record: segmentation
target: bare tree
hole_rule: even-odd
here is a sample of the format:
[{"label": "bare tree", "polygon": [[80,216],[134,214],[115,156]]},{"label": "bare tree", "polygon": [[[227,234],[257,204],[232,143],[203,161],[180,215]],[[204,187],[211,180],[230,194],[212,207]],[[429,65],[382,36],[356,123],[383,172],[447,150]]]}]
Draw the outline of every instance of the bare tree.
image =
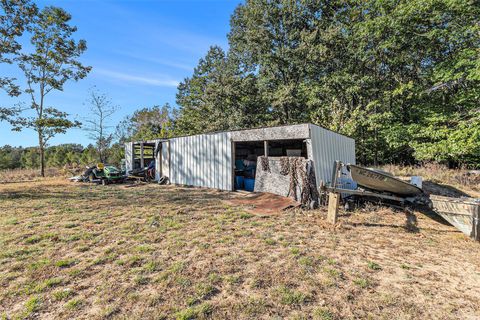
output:
[{"label": "bare tree", "polygon": [[89,134],[89,138],[95,142],[98,156],[101,162],[106,162],[108,154],[108,150],[113,140],[113,135],[110,131],[111,126],[109,126],[108,121],[119,108],[113,104],[109,97],[94,87],[90,90],[87,102],[90,106],[90,111],[91,117],[83,121],[87,124],[84,128]]}]

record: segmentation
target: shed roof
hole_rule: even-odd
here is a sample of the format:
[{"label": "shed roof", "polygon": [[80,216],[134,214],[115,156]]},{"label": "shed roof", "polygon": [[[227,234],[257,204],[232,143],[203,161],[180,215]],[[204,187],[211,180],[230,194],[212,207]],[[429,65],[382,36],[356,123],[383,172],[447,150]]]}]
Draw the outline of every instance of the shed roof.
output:
[{"label": "shed roof", "polygon": [[[135,143],[144,142],[167,141],[173,139],[192,136],[201,135],[201,134],[208,135],[229,132],[233,133],[232,140],[235,141],[244,141],[267,140],[294,139],[305,139],[310,137],[309,132],[309,126],[315,126],[353,140],[353,138],[321,126],[309,123],[302,123],[300,124],[288,124],[272,126],[266,126],[242,129],[236,129],[221,131],[214,131],[202,133],[176,136],[171,138],[162,138],[145,141],[132,141]],[[277,130],[280,129],[287,128],[290,127],[290,130]],[[282,137],[282,135],[287,135],[286,137]]]}]

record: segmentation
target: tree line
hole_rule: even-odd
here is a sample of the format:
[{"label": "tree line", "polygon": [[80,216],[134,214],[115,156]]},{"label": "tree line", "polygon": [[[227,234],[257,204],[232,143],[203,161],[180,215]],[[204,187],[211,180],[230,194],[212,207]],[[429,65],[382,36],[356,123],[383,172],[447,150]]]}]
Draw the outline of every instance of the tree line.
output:
[{"label": "tree line", "polygon": [[[74,164],[83,165],[90,165],[96,162],[97,157],[96,148],[92,145],[85,147],[78,144],[63,144],[56,146],[50,146],[45,149],[45,162],[47,167],[68,167]],[[0,170],[9,169],[36,169],[40,167],[40,156],[37,147],[14,147],[7,145],[0,147]]]},{"label": "tree line", "polygon": [[415,163],[421,161],[435,161],[453,165],[480,166],[480,2],[468,0],[434,0],[420,1],[398,0],[333,1],[329,0],[247,0],[236,8],[231,18],[228,51],[214,45],[199,62],[192,75],[179,84],[177,99],[179,110],[176,126],[177,131],[183,134],[281,124],[311,122],[355,138],[358,162],[365,164],[398,163]]},{"label": "tree line", "polygon": [[[434,161],[454,166],[465,165],[478,168],[480,163],[480,4],[473,0],[433,0],[419,1],[397,0],[247,0],[236,8],[231,17],[227,50],[215,45],[200,59],[191,76],[184,79],[178,86],[175,109],[167,105],[139,109],[109,130],[108,119],[116,109],[105,94],[92,90],[89,99],[92,110],[85,127],[93,141],[97,159],[107,162],[122,158],[122,142],[224,130],[310,122],[352,137],[356,140],[357,161],[365,165],[390,163],[411,164],[423,161]],[[0,120],[10,120],[15,129],[32,128],[38,133],[40,158],[50,137],[81,124],[68,119],[67,114],[53,108],[44,108],[42,102],[50,90],[60,90],[67,80],[77,81],[86,76],[91,69],[80,64],[77,59],[86,49],[86,41],[72,39],[76,28],[69,25],[70,15],[61,8],[48,7],[40,10],[28,0],[0,0],[4,11],[1,22],[2,49],[0,53],[0,63],[17,63],[25,74],[29,87],[21,89],[12,78],[0,77],[0,85],[10,95],[26,94],[31,96],[34,117],[25,117],[22,108],[0,108]],[[23,53],[16,39],[25,32],[32,36],[33,53]]]}]

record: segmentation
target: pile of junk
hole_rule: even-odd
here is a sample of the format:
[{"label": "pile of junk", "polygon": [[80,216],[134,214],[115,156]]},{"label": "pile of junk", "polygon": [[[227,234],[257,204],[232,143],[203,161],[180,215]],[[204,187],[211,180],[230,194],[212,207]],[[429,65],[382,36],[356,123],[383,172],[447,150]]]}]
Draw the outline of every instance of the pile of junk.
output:
[{"label": "pile of junk", "polygon": [[112,165],[106,165],[103,163],[98,163],[93,166],[87,166],[85,171],[80,175],[69,178],[69,180],[76,182],[86,182],[100,184],[105,185],[115,183],[122,183],[126,181],[127,177],[125,171],[121,170],[116,167]]},{"label": "pile of junk", "polygon": [[[69,180],[76,182],[85,182],[105,185],[117,183],[123,183],[127,181],[146,182],[155,182],[155,162],[153,159],[146,167],[134,169],[127,172],[125,168],[124,162],[122,162],[121,169],[115,166],[102,163],[98,163],[92,166],[87,166],[82,174],[69,178]],[[164,185],[166,182],[166,177],[162,177],[159,183]]]}]

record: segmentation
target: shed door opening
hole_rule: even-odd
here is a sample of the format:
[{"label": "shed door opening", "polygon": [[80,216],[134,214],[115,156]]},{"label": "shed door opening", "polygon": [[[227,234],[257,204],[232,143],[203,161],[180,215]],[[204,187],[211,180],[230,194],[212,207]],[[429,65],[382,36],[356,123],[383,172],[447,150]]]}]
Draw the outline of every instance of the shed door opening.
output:
[{"label": "shed door opening", "polygon": [[234,184],[235,190],[239,190],[254,191],[257,163],[258,156],[280,157],[285,156],[294,156],[307,158],[307,147],[304,140],[272,140],[270,141],[259,141],[237,142],[235,143]]},{"label": "shed door opening", "polygon": [[284,156],[297,157],[302,157],[307,158],[307,148],[305,140],[276,140],[272,141],[268,141],[268,157],[280,157]]},{"label": "shed door opening", "polygon": [[133,169],[142,169],[150,165],[152,161],[156,160],[155,159],[154,150],[155,152],[155,143],[135,143],[133,146],[134,149],[133,152],[134,157],[133,162]]},{"label": "shed door opening", "polygon": [[235,170],[234,185],[235,190],[242,190],[253,191],[256,171],[257,157],[265,155],[265,145],[263,141],[253,141],[249,142],[235,142],[235,159],[234,166]]}]

